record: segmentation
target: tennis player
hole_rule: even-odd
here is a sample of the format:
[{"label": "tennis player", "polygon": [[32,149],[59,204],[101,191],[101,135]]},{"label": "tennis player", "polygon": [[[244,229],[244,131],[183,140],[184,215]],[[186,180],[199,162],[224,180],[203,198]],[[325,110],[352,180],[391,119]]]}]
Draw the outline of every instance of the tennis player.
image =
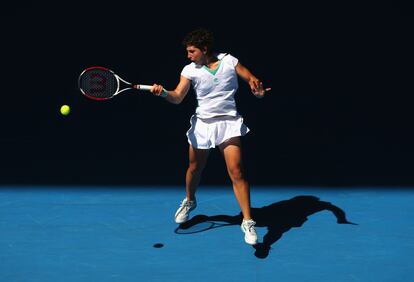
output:
[{"label": "tennis player", "polygon": [[160,84],[154,84],[150,91],[155,95],[164,97],[168,101],[178,105],[185,97],[192,85],[198,101],[198,106],[190,121],[191,127],[186,133],[189,144],[189,166],[186,173],[186,196],[175,214],[175,222],[179,224],[188,220],[190,212],[196,208],[197,204],[195,195],[202,173],[207,161],[210,149],[218,147],[223,154],[228,172],[232,182],[234,193],[243,214],[243,220],[240,227],[244,233],[246,243],[253,245],[257,244],[257,236],[255,228],[255,222],[251,216],[250,193],[249,185],[243,174],[241,144],[240,137],[248,133],[250,129],[243,123],[243,119],[236,109],[235,96],[238,87],[238,76],[248,83],[253,94],[259,98],[263,98],[265,94],[270,88],[265,89],[261,81],[257,78],[233,56],[227,53],[215,53],[214,46],[214,36],[208,29],[197,29],[186,35],[183,42],[187,52],[187,57],[192,61],[182,69],[179,83],[174,90],[167,91]]}]

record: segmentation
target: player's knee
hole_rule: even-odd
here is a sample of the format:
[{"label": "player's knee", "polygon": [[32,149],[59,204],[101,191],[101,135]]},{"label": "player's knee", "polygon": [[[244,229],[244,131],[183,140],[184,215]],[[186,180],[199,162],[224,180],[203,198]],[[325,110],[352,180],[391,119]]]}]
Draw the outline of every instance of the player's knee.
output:
[{"label": "player's knee", "polygon": [[236,166],[234,167],[230,167],[228,170],[230,177],[233,182],[243,181],[244,180],[244,176],[242,171],[240,167]]},{"label": "player's knee", "polygon": [[204,165],[194,162],[192,164],[191,162],[188,168],[188,171],[192,174],[201,174],[204,168]]}]

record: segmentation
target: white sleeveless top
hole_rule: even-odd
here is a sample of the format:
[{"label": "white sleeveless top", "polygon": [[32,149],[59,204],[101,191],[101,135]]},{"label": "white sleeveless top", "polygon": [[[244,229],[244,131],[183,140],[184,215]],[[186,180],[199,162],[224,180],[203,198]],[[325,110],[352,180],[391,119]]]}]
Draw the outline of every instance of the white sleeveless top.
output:
[{"label": "white sleeveless top", "polygon": [[202,119],[212,118],[218,116],[238,116],[234,96],[238,88],[238,78],[235,68],[238,62],[238,59],[229,54],[222,53],[217,56],[219,60],[219,64],[216,70],[212,71],[205,66],[198,65],[193,62],[185,66],[180,74],[190,80],[195,91],[198,103],[196,110],[196,116]]}]

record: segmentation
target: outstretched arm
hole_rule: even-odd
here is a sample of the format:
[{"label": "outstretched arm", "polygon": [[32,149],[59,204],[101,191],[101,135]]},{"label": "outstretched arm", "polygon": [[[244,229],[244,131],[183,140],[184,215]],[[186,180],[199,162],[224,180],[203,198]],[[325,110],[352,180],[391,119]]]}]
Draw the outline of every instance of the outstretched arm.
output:
[{"label": "outstretched arm", "polygon": [[270,91],[272,89],[270,88],[265,88],[263,87],[263,83],[250,72],[250,70],[245,67],[239,62],[236,66],[236,73],[244,80],[248,83],[250,87],[252,92],[255,96],[259,98],[263,98],[266,91]]},{"label": "outstretched arm", "polygon": [[177,104],[181,103],[187,94],[189,90],[191,85],[191,81],[183,76],[180,76],[180,80],[178,84],[174,90],[169,91],[164,89],[162,85],[156,84],[153,85],[150,91],[155,95],[158,96],[164,96],[167,101],[173,103],[173,104]]}]

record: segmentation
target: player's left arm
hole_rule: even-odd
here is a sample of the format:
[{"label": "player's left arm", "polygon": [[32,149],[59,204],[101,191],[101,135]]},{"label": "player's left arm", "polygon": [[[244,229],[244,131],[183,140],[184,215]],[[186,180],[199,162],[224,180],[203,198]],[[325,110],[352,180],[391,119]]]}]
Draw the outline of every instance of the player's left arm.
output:
[{"label": "player's left arm", "polygon": [[256,76],[252,74],[250,70],[244,66],[239,62],[238,62],[235,68],[237,74],[244,80],[248,83],[250,87],[252,92],[255,96],[259,98],[263,98],[266,91],[270,91],[272,89],[270,88],[264,88],[262,83]]}]

